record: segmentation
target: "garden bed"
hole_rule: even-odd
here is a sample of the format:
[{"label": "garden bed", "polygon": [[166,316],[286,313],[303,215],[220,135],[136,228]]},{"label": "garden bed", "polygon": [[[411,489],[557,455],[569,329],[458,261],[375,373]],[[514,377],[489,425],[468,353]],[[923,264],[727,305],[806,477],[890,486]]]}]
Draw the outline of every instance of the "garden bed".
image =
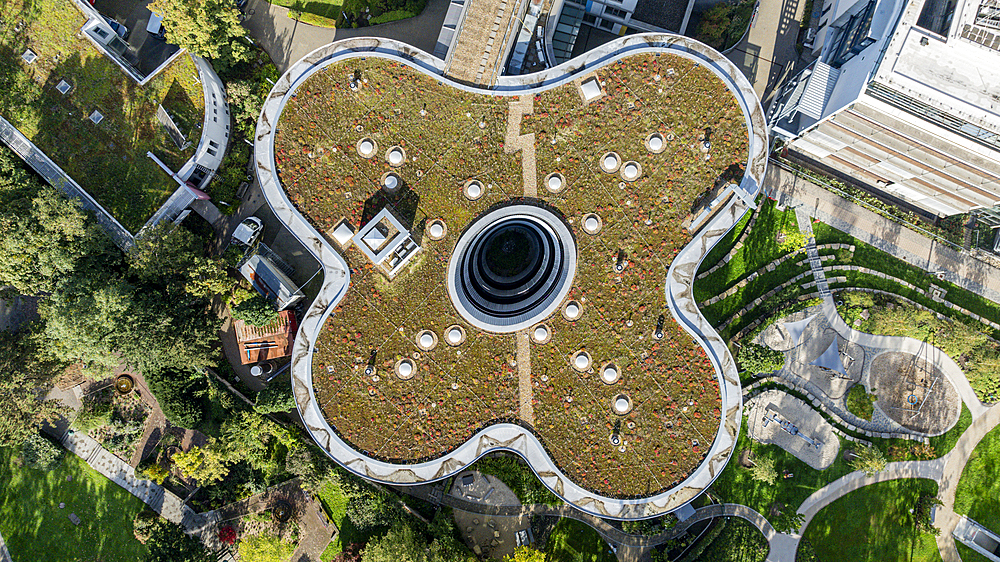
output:
[{"label": "garden bed", "polygon": [[[583,304],[583,314],[574,322],[557,313],[547,320],[552,340],[530,345],[533,428],[561,469],[581,485],[608,495],[652,495],[681,481],[701,462],[713,442],[722,416],[718,380],[704,352],[673,320],[665,302],[664,286],[668,264],[691,237],[682,226],[722,178],[742,173],[740,163],[746,161],[748,139],[741,111],[723,83],[705,68],[674,55],[636,55],[598,71],[605,96],[585,106],[574,83],[535,95],[533,114],[524,117],[520,134],[534,133],[539,200],[561,212],[576,238],[578,257],[576,277],[569,297]],[[423,250],[390,282],[353,246],[343,254],[350,265],[352,286],[327,322],[313,360],[315,388],[324,412],[343,438],[368,455],[402,463],[440,456],[469,439],[477,429],[498,421],[531,422],[521,419],[515,334],[493,334],[475,329],[456,313],[444,285],[451,252],[464,227],[490,208],[524,196],[520,156],[504,151],[509,99],[459,91],[398,63],[370,56],[338,63],[304,81],[280,117],[275,149],[280,178],[292,201],[321,230],[329,231],[345,217],[357,228],[386,204],[392,204]],[[621,380],[608,386],[593,371],[578,373],[569,363],[579,349],[590,353],[595,368],[610,360],[623,370]],[[632,183],[601,171],[598,161],[609,150],[641,165],[642,175]],[[380,176],[393,169],[405,186],[394,198],[377,189]],[[393,374],[394,363],[405,356],[414,361],[416,376],[404,382]],[[634,407],[626,417],[612,414],[611,402],[620,393],[628,394]],[[444,219],[448,230],[438,242],[422,235],[428,221]],[[603,229],[594,236],[579,228],[583,214],[599,213]],[[394,144],[407,151],[403,167],[391,168],[382,156]],[[443,342],[447,326],[462,325],[468,337],[459,347]],[[562,174],[567,187],[556,195],[545,190],[543,178],[554,171]],[[429,329],[441,340],[432,351],[417,349],[415,335]],[[483,183],[483,196],[470,202],[461,192],[470,177]],[[642,142],[652,132],[664,135],[664,152],[649,153]],[[359,157],[356,145],[367,136],[379,146],[373,159]],[[701,149],[707,128],[712,143],[709,159]],[[612,267],[620,253],[628,263],[618,274]],[[608,443],[612,432],[621,435],[621,447]],[[662,317],[662,340],[651,338]],[[356,92],[350,88],[351,77],[361,78]],[[369,363],[377,372],[363,374]]]},{"label": "garden bed", "polygon": [[79,430],[83,430],[105,448],[127,463],[130,462],[138,441],[143,433],[146,420],[151,412],[151,407],[142,400],[136,390],[123,395],[109,387],[86,396],[83,408],[74,422],[74,427]]},{"label": "garden bed", "polygon": [[[134,234],[179,185],[145,154],[152,152],[176,171],[194,154],[204,116],[204,95],[192,57],[184,53],[142,88],[108,57],[79,34],[87,18],[68,0],[12,0],[0,8],[0,18],[6,27],[0,38],[0,76],[6,93],[0,101],[0,114],[15,126]],[[160,103],[173,117],[192,145],[182,151],[170,140],[155,116]],[[60,80],[66,80],[73,87],[65,96],[54,88]],[[30,66],[20,58],[29,47],[38,57]],[[105,117],[98,125],[87,117],[96,109]],[[24,27],[16,34],[13,29],[23,21]]]}]

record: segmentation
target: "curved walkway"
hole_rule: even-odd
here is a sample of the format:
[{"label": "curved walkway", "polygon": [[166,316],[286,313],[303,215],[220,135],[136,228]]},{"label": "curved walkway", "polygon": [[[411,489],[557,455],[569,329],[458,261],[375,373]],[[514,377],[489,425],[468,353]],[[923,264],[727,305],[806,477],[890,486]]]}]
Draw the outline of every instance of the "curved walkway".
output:
[{"label": "curved walkway", "polygon": [[395,490],[420,498],[433,504],[437,504],[472,513],[502,517],[545,516],[568,518],[583,522],[592,528],[608,543],[620,546],[636,548],[647,548],[657,546],[682,536],[694,524],[719,517],[739,517],[753,524],[769,540],[777,534],[766,518],[751,508],[738,504],[715,504],[698,508],[692,516],[674,526],[655,535],[637,535],[628,533],[609,524],[606,520],[596,517],[569,505],[554,506],[546,504],[512,505],[487,505],[446,494],[434,498],[427,486],[411,487],[393,486]]},{"label": "curved walkway", "polygon": [[6,546],[2,536],[0,536],[0,562],[13,562],[9,552]]},{"label": "curved walkway", "polygon": [[959,520],[959,516],[954,511],[955,494],[962,474],[972,452],[985,435],[1000,424],[1000,403],[990,408],[973,422],[960,438],[952,450],[947,455],[942,477],[939,481],[938,497],[942,502],[936,513],[936,526],[941,529],[941,534],[936,538],[943,562],[961,562],[952,534]]}]

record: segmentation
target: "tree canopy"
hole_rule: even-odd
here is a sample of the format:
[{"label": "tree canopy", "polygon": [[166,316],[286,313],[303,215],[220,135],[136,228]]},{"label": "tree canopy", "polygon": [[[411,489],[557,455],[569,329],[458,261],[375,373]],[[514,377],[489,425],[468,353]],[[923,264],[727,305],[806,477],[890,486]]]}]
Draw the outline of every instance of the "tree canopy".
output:
[{"label": "tree canopy", "polygon": [[187,49],[197,55],[211,59],[225,67],[248,59],[252,53],[244,38],[246,31],[240,23],[240,14],[232,0],[155,0],[147,6],[151,11],[163,16],[164,33],[167,41]]},{"label": "tree canopy", "polygon": [[65,410],[57,401],[43,401],[38,391],[49,385],[54,377],[62,370],[61,364],[46,355],[40,344],[40,338],[33,332],[18,332],[0,331],[0,370],[3,374],[0,378],[0,428],[0,447],[20,445],[37,434],[38,423],[52,419]]}]

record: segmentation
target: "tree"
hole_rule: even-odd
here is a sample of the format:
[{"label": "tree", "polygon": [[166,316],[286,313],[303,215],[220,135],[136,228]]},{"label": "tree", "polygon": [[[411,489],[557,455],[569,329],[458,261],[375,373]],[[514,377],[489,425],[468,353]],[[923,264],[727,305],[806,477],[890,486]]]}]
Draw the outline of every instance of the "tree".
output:
[{"label": "tree", "polygon": [[278,313],[274,305],[266,298],[258,293],[254,293],[251,297],[231,307],[232,316],[236,319],[242,320],[254,326],[266,326],[272,323],[278,318]]},{"label": "tree", "polygon": [[302,445],[288,452],[285,461],[285,470],[299,478],[303,489],[315,492],[319,491],[333,475],[333,467],[325,455],[314,450],[312,446]]},{"label": "tree", "polygon": [[284,458],[288,451],[301,447],[301,439],[289,429],[251,411],[244,410],[233,414],[222,425],[222,436],[226,443],[227,459],[231,462],[246,461],[254,468],[269,474],[274,474],[284,467]]},{"label": "tree", "polygon": [[273,381],[258,394],[254,410],[261,414],[266,414],[280,412],[287,412],[295,409],[296,405],[291,386],[291,381],[290,377],[281,377],[282,379]]},{"label": "tree", "polygon": [[0,331],[0,381],[0,447],[17,446],[37,436],[38,426],[41,422],[54,419],[67,410],[59,401],[44,401],[40,390],[50,385],[53,378],[62,371],[62,365],[44,353],[38,334],[30,331],[14,333],[7,331]]},{"label": "tree", "polygon": [[212,343],[217,341],[218,327],[207,306],[207,300],[189,298],[177,285],[165,288],[143,287],[133,297],[126,312],[126,319],[117,327],[112,337],[114,347],[119,350],[131,366],[143,373],[162,370],[202,369],[214,365]]},{"label": "tree", "polygon": [[192,447],[188,452],[178,452],[173,455],[172,460],[183,476],[197,480],[201,485],[205,485],[222,480],[228,474],[229,470],[225,452],[213,438],[203,447]]},{"label": "tree", "polygon": [[531,547],[529,546],[524,545],[516,547],[512,555],[505,556],[504,561],[507,562],[546,562],[546,557],[544,552]]},{"label": "tree", "polygon": [[25,464],[29,467],[40,470],[47,471],[54,469],[59,465],[62,459],[64,450],[39,432],[35,432],[28,437],[23,443],[22,450]]},{"label": "tree", "polygon": [[476,562],[476,557],[454,538],[454,525],[452,519],[440,511],[432,523],[430,531],[431,539],[404,522],[396,522],[383,537],[372,539],[362,552],[362,562]]},{"label": "tree", "polygon": [[196,55],[211,59],[225,68],[242,61],[248,60],[252,53],[244,38],[246,31],[240,23],[240,14],[232,0],[155,0],[147,7],[152,11],[163,16],[163,24],[166,40],[187,49]]},{"label": "tree", "polygon": [[126,313],[132,305],[133,288],[117,278],[94,271],[91,278],[78,277],[39,303],[39,313],[45,325],[44,333],[50,353],[66,363],[82,362],[90,375],[109,374],[112,369],[121,363],[121,358],[115,354],[114,336],[126,320]]},{"label": "tree", "polygon": [[860,446],[854,449],[855,458],[851,462],[851,469],[864,472],[867,476],[872,476],[885,468],[886,462],[881,450],[873,446]]},{"label": "tree", "polygon": [[84,274],[97,263],[109,260],[113,262],[117,251],[75,199],[68,199],[53,188],[43,184],[31,174],[4,148],[0,153],[0,285],[11,285],[19,294],[34,295],[52,292],[63,279],[76,273]]},{"label": "tree", "polygon": [[233,289],[235,282],[228,274],[226,265],[223,260],[212,259],[198,256],[187,270],[187,282],[184,287],[185,291],[190,295],[194,297],[210,299],[217,295],[227,294]]},{"label": "tree", "polygon": [[760,481],[773,486],[777,478],[777,472],[775,468],[775,462],[773,458],[767,457],[753,458],[754,465],[751,469],[751,474],[754,480]]},{"label": "tree", "polygon": [[168,222],[163,222],[143,232],[136,240],[134,248],[127,254],[128,272],[143,283],[148,283],[166,285],[169,280],[176,276],[183,276],[188,269],[192,267],[198,254],[197,241],[192,233],[184,227]]},{"label": "tree", "polygon": [[148,531],[149,539],[145,542],[149,550],[144,562],[215,562],[216,556],[212,553],[208,552],[199,540],[184,533],[180,527],[163,519],[157,518]]},{"label": "tree", "polygon": [[203,376],[193,372],[177,370],[149,371],[145,375],[146,381],[168,420],[175,425],[186,428],[193,428],[203,419],[202,394],[207,391],[207,385]]}]

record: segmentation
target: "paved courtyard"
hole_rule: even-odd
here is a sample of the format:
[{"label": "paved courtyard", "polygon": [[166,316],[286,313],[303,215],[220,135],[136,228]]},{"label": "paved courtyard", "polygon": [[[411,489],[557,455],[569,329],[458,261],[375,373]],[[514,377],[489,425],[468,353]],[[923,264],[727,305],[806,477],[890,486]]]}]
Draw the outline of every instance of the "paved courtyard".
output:
[{"label": "paved courtyard", "polygon": [[[530,517],[526,515],[508,517],[483,514],[454,509],[453,516],[466,544],[478,556],[487,556],[493,558],[501,558],[512,554],[517,545],[517,535],[519,531],[530,532]],[[498,478],[475,471],[465,471],[456,476],[449,495],[459,498],[491,506],[521,506],[520,502],[514,492]]]},{"label": "paved courtyard", "polygon": [[828,468],[836,460],[840,447],[840,443],[833,426],[808,404],[799,399],[781,391],[769,390],[758,395],[748,402],[748,435],[762,443],[777,445],[795,456],[812,467],[821,470]]}]

